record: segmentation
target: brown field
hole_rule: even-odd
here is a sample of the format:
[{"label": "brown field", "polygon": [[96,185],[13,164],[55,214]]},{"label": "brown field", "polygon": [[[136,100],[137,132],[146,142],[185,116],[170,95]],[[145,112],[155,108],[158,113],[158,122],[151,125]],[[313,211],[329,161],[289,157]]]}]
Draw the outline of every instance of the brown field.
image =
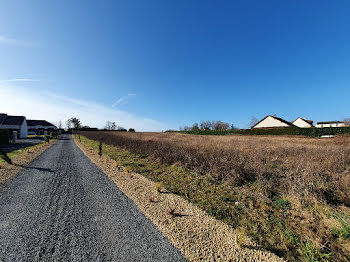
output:
[{"label": "brown field", "polygon": [[[328,139],[276,136],[271,137],[245,136],[200,136],[175,133],[136,133],[114,132],[81,132],[85,137],[96,140],[103,136],[103,142],[126,150],[134,154],[137,163],[131,161],[129,155],[128,163],[137,171],[154,180],[163,182],[167,188],[203,208],[210,214],[235,227],[243,228],[253,239],[274,252],[290,260],[321,261],[348,261],[350,250],[350,137],[345,136]],[[182,168],[175,177],[173,171],[160,170],[159,166],[150,164],[149,159],[162,165]],[[142,170],[137,166],[143,166]]]}]

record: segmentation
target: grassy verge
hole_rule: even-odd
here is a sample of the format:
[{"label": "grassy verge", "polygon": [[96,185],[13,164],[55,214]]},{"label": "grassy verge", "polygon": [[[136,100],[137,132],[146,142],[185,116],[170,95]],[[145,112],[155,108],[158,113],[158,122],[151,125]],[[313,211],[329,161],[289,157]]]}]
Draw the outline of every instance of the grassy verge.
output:
[{"label": "grassy verge", "polygon": [[[161,182],[167,190],[179,195],[203,209],[209,214],[221,220],[235,228],[240,228],[239,232],[244,232],[261,245],[271,251],[291,261],[348,261],[350,249],[349,234],[350,217],[348,207],[333,207],[317,200],[307,202],[302,208],[291,199],[281,196],[271,201],[248,194],[248,191],[254,191],[260,185],[254,183],[247,189],[235,187],[228,183],[221,182],[209,175],[199,175],[176,164],[170,165],[165,164],[145,154],[136,154],[121,148],[103,144],[103,152],[128,170],[139,173],[156,182]],[[81,141],[94,149],[98,150],[99,142],[80,136]],[[317,241],[322,237],[322,241]]]},{"label": "grassy verge", "polygon": [[[33,151],[37,148],[42,146],[44,144],[48,142],[41,142],[41,143],[28,147],[22,149],[16,150],[12,152],[7,154],[10,159],[14,159],[18,156],[22,154],[28,153],[28,151]],[[5,162],[1,157],[0,159],[0,163],[5,163]],[[52,143],[51,141],[50,143]]]}]

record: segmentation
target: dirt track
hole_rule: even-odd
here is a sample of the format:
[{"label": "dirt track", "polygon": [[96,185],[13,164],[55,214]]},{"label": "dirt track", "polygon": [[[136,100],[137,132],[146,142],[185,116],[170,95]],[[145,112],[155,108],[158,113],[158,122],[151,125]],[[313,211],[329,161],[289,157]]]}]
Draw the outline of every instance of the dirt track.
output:
[{"label": "dirt track", "polygon": [[70,136],[66,136],[50,148],[39,157],[27,168],[0,189],[0,261],[185,261],[180,252],[170,244],[167,238],[163,237],[154,224],[142,214],[132,201],[126,197],[104,173],[93,164],[75,145]]}]

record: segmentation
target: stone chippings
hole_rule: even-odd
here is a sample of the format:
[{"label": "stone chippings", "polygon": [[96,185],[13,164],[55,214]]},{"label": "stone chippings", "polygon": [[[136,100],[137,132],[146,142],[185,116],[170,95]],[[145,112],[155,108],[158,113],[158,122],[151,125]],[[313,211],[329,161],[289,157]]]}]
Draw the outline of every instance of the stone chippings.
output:
[{"label": "stone chippings", "polygon": [[12,161],[14,165],[12,165],[5,163],[1,163],[0,174],[0,187],[10,180],[20,172],[23,168],[23,166],[30,164],[33,160],[39,156],[54,144],[54,140],[53,142],[52,140],[50,144],[46,143],[44,143],[33,148],[15,157]]},{"label": "stone chippings", "polygon": [[158,229],[137,207],[132,200],[125,195],[102,170],[92,163],[76,145],[72,140],[70,136],[66,135],[53,146],[37,158],[26,168],[0,189],[0,261],[107,261],[187,261],[183,256]]},{"label": "stone chippings", "polygon": [[[260,248],[255,244],[248,240],[250,248],[246,247],[241,248],[237,244],[235,238],[235,232],[233,228],[210,216],[204,211],[195,206],[179,196],[174,194],[157,192],[155,183],[139,174],[124,172],[122,167],[118,167],[115,161],[104,155],[100,157],[95,150],[74,139],[78,146],[90,159],[94,163],[103,170],[128,197],[133,200],[137,206],[159,229],[184,255],[189,261],[284,261],[274,254]],[[175,208],[176,217],[168,214],[169,208]],[[155,202],[149,202],[150,196]]]}]

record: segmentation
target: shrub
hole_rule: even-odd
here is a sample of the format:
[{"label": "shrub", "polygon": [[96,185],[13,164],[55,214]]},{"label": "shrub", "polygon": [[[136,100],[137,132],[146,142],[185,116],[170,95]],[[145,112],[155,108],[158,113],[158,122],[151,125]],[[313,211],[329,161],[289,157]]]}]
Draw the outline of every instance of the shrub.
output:
[{"label": "shrub", "polygon": [[163,187],[163,183],[162,182],[158,182],[157,184],[156,182],[156,191],[160,193],[161,192]]},{"label": "shrub", "polygon": [[239,227],[235,229],[235,234],[236,242],[239,247],[243,247],[246,243],[247,239],[245,231],[245,229],[241,227]]},{"label": "shrub", "polygon": [[244,129],[222,130],[207,130],[185,131],[181,131],[181,133],[197,135],[231,135],[235,134],[248,135],[290,135],[301,136],[318,137],[326,135],[333,135],[350,134],[350,127],[344,127],[310,128],[306,128],[290,127],[288,128],[278,128],[258,129],[260,128],[254,129]]},{"label": "shrub", "polygon": [[10,135],[8,130],[6,129],[0,129],[0,145],[3,144],[7,144],[9,143]]}]

